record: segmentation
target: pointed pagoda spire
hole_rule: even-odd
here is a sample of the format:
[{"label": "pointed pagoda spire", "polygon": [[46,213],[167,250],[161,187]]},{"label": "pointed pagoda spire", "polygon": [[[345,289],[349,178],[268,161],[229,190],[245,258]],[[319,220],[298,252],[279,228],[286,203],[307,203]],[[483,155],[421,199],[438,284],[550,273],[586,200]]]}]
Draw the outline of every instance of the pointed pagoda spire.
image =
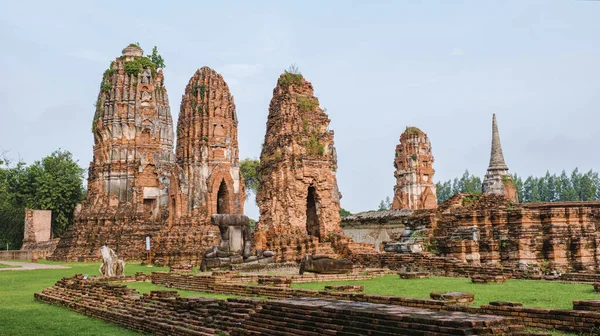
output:
[{"label": "pointed pagoda spire", "polygon": [[492,127],[492,140],[490,161],[489,165],[488,170],[508,170],[507,166],[504,159],[502,149],[499,135],[497,122],[495,113],[493,114]]}]

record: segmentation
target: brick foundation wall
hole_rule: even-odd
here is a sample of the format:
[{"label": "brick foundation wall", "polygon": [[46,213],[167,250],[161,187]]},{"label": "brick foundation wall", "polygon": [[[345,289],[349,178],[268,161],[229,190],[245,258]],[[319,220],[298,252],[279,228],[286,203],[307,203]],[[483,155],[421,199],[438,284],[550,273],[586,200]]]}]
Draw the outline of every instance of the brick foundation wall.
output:
[{"label": "brick foundation wall", "polygon": [[208,276],[201,276],[156,272],[152,274],[152,282],[169,287],[187,290],[246,296],[258,296],[272,298],[295,298],[308,297],[343,300],[401,306],[417,307],[436,310],[455,311],[476,314],[486,314],[512,317],[528,327],[579,333],[594,333],[600,330],[600,312],[572,310],[549,309],[526,307],[519,307],[504,305],[483,305],[479,307],[469,307],[457,305],[448,302],[425,299],[342,292],[333,292],[322,290],[310,290],[280,287],[262,286],[255,286],[237,283],[224,283]]},{"label": "brick foundation wall", "polygon": [[40,259],[44,259],[48,256],[50,256],[54,251],[40,250],[27,251],[17,250],[10,250],[6,251],[0,251],[0,260],[25,260]]},{"label": "brick foundation wall", "polygon": [[81,274],[71,278],[63,278],[54,285],[35,295],[36,300],[65,307],[85,315],[102,319],[130,329],[157,335],[213,335],[217,334],[232,335],[346,335],[351,336],[368,335],[428,335],[432,336],[453,335],[527,335],[516,318],[425,309],[406,306],[402,307],[371,303],[360,303],[318,298],[309,298],[270,301],[247,299],[230,299],[226,301],[201,298],[182,298],[174,291],[154,291],[143,295],[123,285],[94,280],[84,280]]}]

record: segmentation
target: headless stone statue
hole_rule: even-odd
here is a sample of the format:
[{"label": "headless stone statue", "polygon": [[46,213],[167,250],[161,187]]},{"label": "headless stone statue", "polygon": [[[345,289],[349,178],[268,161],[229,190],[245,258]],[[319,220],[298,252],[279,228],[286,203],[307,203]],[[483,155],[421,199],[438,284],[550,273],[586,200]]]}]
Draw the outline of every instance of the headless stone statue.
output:
[{"label": "headless stone statue", "polygon": [[340,259],[334,259],[326,256],[316,255],[312,255],[306,254],[303,258],[301,262],[299,274],[301,275],[305,272],[317,273],[322,274],[341,274],[350,273],[353,267],[353,263],[349,260],[344,258]]},{"label": "headless stone statue", "polygon": [[110,248],[106,246],[102,246],[101,251],[103,262],[100,267],[100,272],[101,276],[111,277],[118,276],[116,277],[124,276],[124,265],[125,265],[124,261],[119,259],[114,251]]}]

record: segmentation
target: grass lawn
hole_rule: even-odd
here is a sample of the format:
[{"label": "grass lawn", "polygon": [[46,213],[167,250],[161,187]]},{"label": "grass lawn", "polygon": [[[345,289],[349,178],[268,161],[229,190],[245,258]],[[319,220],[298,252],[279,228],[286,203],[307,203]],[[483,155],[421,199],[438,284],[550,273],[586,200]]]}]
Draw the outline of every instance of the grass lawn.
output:
[{"label": "grass lawn", "polygon": [[[78,273],[93,275],[98,275],[99,263],[59,263],[41,260],[39,263],[67,265],[70,269],[55,269],[0,272],[0,336],[17,335],[54,335],[58,336],[77,335],[138,335],[140,334],[100,320],[87,317],[62,308],[34,301],[33,294],[53,285],[60,278]],[[431,291],[465,291],[475,293],[475,304],[478,305],[497,300],[522,302],[528,306],[571,309],[572,305],[571,301],[577,299],[600,298],[600,294],[596,294],[591,285],[565,284],[538,281],[510,280],[503,284],[474,285],[469,279],[432,277],[428,279],[402,280],[395,276],[391,275],[362,281],[346,281],[322,283],[292,284],[294,288],[320,289],[329,284],[364,284],[366,293],[428,298]],[[125,266],[126,274],[131,275],[139,271],[147,273],[168,270],[164,267],[148,267],[132,263]],[[230,298],[236,296],[177,290],[183,297],[198,296],[220,299]],[[143,293],[154,290],[167,288],[149,283],[125,283]],[[558,332],[554,335],[566,335]]]},{"label": "grass lawn", "polygon": [[[600,299],[600,293],[595,293],[592,284],[567,284],[555,282],[524,280],[509,280],[502,284],[472,284],[469,278],[457,278],[431,277],[427,279],[399,279],[397,275],[388,275],[367,280],[353,281],[335,281],[329,282],[292,284],[292,288],[298,288],[318,290],[323,290],[325,285],[363,285],[366,294],[373,294],[422,298],[429,298],[429,294],[434,291],[441,292],[461,291],[475,293],[475,299],[473,305],[477,306],[494,301],[509,301],[522,302],[525,306],[545,308],[572,309],[572,301],[582,299]],[[552,335],[574,335],[553,331]]]},{"label": "grass lawn", "polygon": [[446,292],[459,291],[475,293],[475,300],[473,305],[477,306],[494,301],[508,301],[521,302],[524,306],[545,308],[572,309],[572,301],[583,299],[600,299],[600,293],[595,293],[592,284],[567,284],[555,282],[524,280],[508,280],[502,284],[472,284],[469,278],[457,278],[431,277],[427,279],[399,279],[397,275],[388,275],[367,280],[355,281],[341,281],[313,283],[292,284],[292,288],[323,290],[325,285],[341,285],[346,284],[363,285],[366,294],[374,294],[420,298],[429,298],[430,292]]},{"label": "grass lawn", "polygon": [[13,266],[0,263],[0,268],[8,268],[21,267],[19,266]]},{"label": "grass lawn", "polygon": [[[0,271],[0,336],[51,335],[61,336],[72,335],[140,335],[140,334],[100,320],[84,316],[64,308],[37,302],[33,300],[33,294],[53,285],[59,279],[66,276],[72,276],[77,273],[99,275],[99,262],[91,263],[59,263],[40,260],[40,263],[65,265],[72,268],[66,269],[55,269],[16,271]],[[131,275],[139,271],[149,273],[153,271],[164,271],[169,269],[165,267],[149,267],[133,264],[126,264],[125,270],[127,275]]]}]

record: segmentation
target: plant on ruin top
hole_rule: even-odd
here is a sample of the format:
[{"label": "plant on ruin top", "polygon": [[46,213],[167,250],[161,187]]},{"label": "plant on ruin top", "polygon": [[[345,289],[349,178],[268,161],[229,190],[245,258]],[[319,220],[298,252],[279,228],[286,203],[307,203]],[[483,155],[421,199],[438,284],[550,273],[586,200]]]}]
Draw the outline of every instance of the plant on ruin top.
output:
[{"label": "plant on ruin top", "polygon": [[464,196],[462,200],[462,206],[467,207],[471,205],[477,201],[478,197],[477,195],[466,195],[468,196]]},{"label": "plant on ruin top", "polygon": [[420,131],[417,127],[407,126],[406,128],[406,132],[409,134],[415,135],[419,135]]},{"label": "plant on ruin top", "polygon": [[302,79],[303,77],[299,70],[299,69],[295,63],[294,63],[290,65],[290,66],[286,71],[285,69],[283,76],[279,77],[278,83],[279,85],[288,86],[292,84],[299,85],[303,84],[302,83]]},{"label": "plant on ruin top", "polygon": [[147,56],[157,68],[161,68],[162,69],[166,68],[163,57],[159,54],[158,53],[157,46],[154,46],[152,50],[152,54]]},{"label": "plant on ruin top", "polygon": [[129,61],[125,62],[124,67],[125,73],[128,75],[132,75],[137,77],[139,73],[143,70],[147,68],[151,69],[153,76],[156,72],[156,65],[147,57],[137,57]]},{"label": "plant on ruin top", "polygon": [[149,68],[151,71],[153,76],[155,75],[158,68],[166,68],[163,57],[159,54],[156,46],[154,46],[151,55],[144,56],[140,57],[135,57],[130,60],[125,62],[124,66],[125,74],[137,76],[144,69]]}]

